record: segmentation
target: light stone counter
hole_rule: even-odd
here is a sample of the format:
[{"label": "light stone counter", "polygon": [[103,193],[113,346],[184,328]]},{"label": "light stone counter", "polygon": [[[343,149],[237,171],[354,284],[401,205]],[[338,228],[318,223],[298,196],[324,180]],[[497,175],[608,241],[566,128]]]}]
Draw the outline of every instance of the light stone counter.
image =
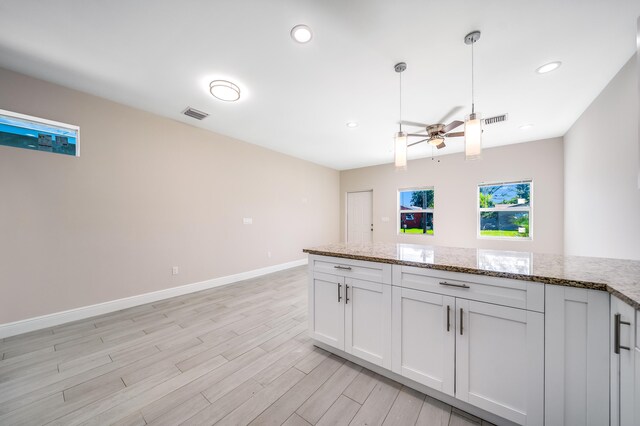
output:
[{"label": "light stone counter", "polygon": [[640,309],[640,261],[545,254],[527,252],[461,248],[407,244],[379,243],[338,243],[319,247],[304,249],[304,253],[352,259],[428,268],[442,270],[539,282],[549,284],[595,289],[609,292],[637,309]]}]

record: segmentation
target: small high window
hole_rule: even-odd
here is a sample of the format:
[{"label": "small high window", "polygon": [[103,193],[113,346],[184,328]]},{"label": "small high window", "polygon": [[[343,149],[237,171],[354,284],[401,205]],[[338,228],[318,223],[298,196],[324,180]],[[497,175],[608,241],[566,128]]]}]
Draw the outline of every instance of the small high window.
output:
[{"label": "small high window", "polygon": [[0,110],[0,145],[61,154],[73,156],[79,156],[79,127],[44,119],[3,110]]},{"label": "small high window", "polygon": [[434,188],[418,188],[420,189],[402,190],[399,191],[399,234],[423,234],[434,235]]},{"label": "small high window", "polygon": [[531,193],[532,181],[528,181],[488,184],[478,185],[478,237],[525,239],[531,239],[532,231],[531,210],[532,202]]}]

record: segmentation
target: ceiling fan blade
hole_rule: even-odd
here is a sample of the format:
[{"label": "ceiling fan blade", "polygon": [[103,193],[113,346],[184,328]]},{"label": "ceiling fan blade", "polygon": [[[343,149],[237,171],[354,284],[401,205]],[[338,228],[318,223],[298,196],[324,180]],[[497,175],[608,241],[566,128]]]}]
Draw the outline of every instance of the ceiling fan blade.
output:
[{"label": "ceiling fan blade", "polygon": [[464,124],[464,122],[455,120],[456,121],[453,121],[444,127],[442,130],[445,133],[447,133],[463,124]]},{"label": "ceiling fan blade", "polygon": [[438,123],[445,123],[451,118],[459,113],[464,107],[462,106],[455,106],[443,117],[441,119]]},{"label": "ceiling fan blade", "polygon": [[428,138],[415,142],[411,142],[413,143],[407,145],[407,147],[410,147],[415,145],[426,141],[430,139]]},{"label": "ceiling fan blade", "polygon": [[421,127],[425,128],[429,125],[426,124],[417,122],[403,120],[398,123],[400,124],[415,127]]},{"label": "ceiling fan blade", "polygon": [[460,137],[464,136],[464,132],[455,132],[453,133],[448,133],[443,136],[447,137]]},{"label": "ceiling fan blade", "polygon": [[414,137],[423,137],[428,136],[428,134],[414,133],[411,133],[407,134],[407,136]]},{"label": "ceiling fan blade", "polygon": [[444,141],[435,147],[438,149],[440,149],[446,147],[445,143],[444,142]]}]

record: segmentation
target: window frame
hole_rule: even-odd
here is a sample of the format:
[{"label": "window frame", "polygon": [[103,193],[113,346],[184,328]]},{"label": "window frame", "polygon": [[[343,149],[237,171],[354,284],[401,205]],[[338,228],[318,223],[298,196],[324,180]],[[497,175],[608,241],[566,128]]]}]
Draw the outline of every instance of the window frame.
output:
[{"label": "window frame", "polygon": [[[80,157],[80,126],[69,124],[47,119],[24,114],[19,113],[2,109],[0,109],[0,116],[2,116],[15,119],[20,120],[37,125],[42,125],[55,127],[73,132],[76,134],[75,151],[75,155],[55,153],[69,156],[70,157]],[[48,151],[35,150],[39,152],[46,152]]]},{"label": "window frame", "polygon": [[[487,182],[482,182],[477,185],[476,190],[476,207],[477,211],[476,215],[477,227],[477,239],[499,240],[510,241],[532,241],[534,228],[533,223],[534,199],[534,184],[533,179],[520,179],[522,180]],[[499,211],[520,212],[527,212],[529,216],[529,235],[526,237],[514,237],[481,235],[481,213],[486,212],[501,212]],[[524,183],[529,184],[529,194],[530,198],[528,207],[514,207],[507,210],[494,207],[490,208],[480,208],[480,188],[486,186],[506,185],[517,184],[522,184]]]},{"label": "window frame", "polygon": [[[412,214],[417,213],[431,213],[433,216],[433,221],[435,224],[435,186],[427,186],[423,187],[417,187],[401,188],[397,190],[397,195],[396,210],[397,214],[396,227],[396,231],[397,235],[411,235],[435,237],[435,229],[433,234],[423,233],[424,234],[411,233],[407,234],[407,233],[400,232],[401,228],[401,217],[402,213],[408,213]],[[409,192],[411,191],[433,191],[434,208],[430,208],[411,210],[402,210],[400,202],[401,192]]]}]

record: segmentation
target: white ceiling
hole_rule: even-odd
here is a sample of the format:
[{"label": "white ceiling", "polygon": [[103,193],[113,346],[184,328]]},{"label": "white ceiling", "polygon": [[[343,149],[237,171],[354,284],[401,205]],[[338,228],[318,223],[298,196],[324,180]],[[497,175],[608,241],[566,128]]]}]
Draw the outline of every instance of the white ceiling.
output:
[{"label": "white ceiling", "polygon": [[[634,52],[636,40],[636,20],[640,13],[639,0],[489,0],[483,1],[389,0],[179,0],[104,1],[100,0],[3,0],[0,4],[0,66],[103,97],[337,169],[345,169],[393,161],[392,136],[398,125],[398,77],[392,66],[403,60],[409,65],[403,76],[403,119],[417,121],[435,122],[455,105],[470,105],[470,48],[462,42],[465,34],[476,29],[483,31],[476,48],[476,107],[485,117],[509,112],[509,122],[484,128],[484,147],[509,144],[563,135]],[[215,78],[227,78],[240,85],[244,97],[237,103],[218,102],[208,92],[208,82]],[[292,42],[288,31],[301,22],[309,25],[315,34],[311,43],[303,45]],[[212,114],[201,123],[180,114],[187,105]],[[538,66],[559,59],[564,65],[552,74],[538,75],[534,71]],[[424,144],[410,149],[410,159],[430,155],[431,150]],[[462,151],[463,139],[455,139],[440,154]],[[358,121],[357,129],[347,129],[346,121]],[[535,126],[526,132],[518,128],[527,122]]]}]

